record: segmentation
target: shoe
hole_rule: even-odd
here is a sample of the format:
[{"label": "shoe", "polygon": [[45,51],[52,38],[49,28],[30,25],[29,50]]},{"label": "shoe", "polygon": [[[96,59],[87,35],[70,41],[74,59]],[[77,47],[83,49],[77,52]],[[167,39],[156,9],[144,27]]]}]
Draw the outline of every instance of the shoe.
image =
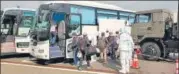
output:
[{"label": "shoe", "polygon": [[82,67],[79,66],[78,69],[80,72],[82,69]]},{"label": "shoe", "polygon": [[121,74],[125,74],[127,73],[121,70],[119,70],[119,73]]},{"label": "shoe", "polygon": [[92,67],[91,66],[87,66],[87,69],[92,69]]}]

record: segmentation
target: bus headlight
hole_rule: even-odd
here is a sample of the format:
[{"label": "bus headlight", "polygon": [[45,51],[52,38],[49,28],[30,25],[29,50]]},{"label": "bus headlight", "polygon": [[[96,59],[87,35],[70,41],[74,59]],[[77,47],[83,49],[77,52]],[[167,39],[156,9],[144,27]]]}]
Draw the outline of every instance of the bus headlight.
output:
[{"label": "bus headlight", "polygon": [[41,49],[37,51],[40,53],[44,53],[44,50]]}]

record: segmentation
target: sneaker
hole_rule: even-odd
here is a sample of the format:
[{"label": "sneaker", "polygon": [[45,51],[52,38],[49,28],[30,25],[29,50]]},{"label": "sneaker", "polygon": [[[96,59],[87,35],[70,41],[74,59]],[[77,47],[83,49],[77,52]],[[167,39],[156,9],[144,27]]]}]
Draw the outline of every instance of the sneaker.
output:
[{"label": "sneaker", "polygon": [[121,70],[119,70],[119,73],[121,74],[125,74],[127,73]]},{"label": "sneaker", "polygon": [[92,67],[91,66],[87,66],[87,69],[92,69]]},{"label": "sneaker", "polygon": [[80,72],[82,69],[82,67],[79,66],[78,69]]}]

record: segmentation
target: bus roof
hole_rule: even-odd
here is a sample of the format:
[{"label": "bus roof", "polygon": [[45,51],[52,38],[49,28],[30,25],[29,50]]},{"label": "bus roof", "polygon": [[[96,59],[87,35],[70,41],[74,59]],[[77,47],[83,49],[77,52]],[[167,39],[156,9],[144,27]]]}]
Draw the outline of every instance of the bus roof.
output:
[{"label": "bus roof", "polygon": [[113,5],[101,3],[96,2],[92,1],[49,1],[46,3],[44,4],[58,3],[72,4],[77,5],[85,6],[94,7],[106,9],[117,10],[131,12],[135,12],[135,11],[124,9],[115,5]]},{"label": "bus roof", "polygon": [[3,9],[4,12],[10,10],[25,10],[36,11],[36,9],[24,8],[18,8],[12,7],[14,8],[7,8]]}]

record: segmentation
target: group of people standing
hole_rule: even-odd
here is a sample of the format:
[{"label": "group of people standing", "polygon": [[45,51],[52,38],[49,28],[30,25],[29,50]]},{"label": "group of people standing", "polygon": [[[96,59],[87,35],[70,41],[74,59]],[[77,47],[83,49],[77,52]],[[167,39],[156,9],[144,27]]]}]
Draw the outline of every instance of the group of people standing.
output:
[{"label": "group of people standing", "polygon": [[121,29],[120,30],[115,32],[115,34],[112,33],[114,32],[110,32],[108,31],[100,33],[97,37],[97,44],[96,46],[92,46],[91,44],[91,40],[89,40],[87,34],[85,33],[84,32],[83,37],[79,37],[74,33],[73,32],[73,37],[72,48],[74,51],[74,64],[77,65],[78,59],[77,55],[80,50],[82,53],[83,59],[86,59],[87,63],[87,66],[90,67],[90,65],[91,55],[94,55],[95,53],[92,54],[95,50],[97,47],[100,51],[100,60],[104,63],[108,63],[107,58],[108,60],[108,55],[110,56],[111,60],[120,60],[121,65],[122,69],[118,71],[122,73],[128,73],[129,71],[132,58],[132,54],[134,47],[134,43],[132,38],[130,34],[125,27]]},{"label": "group of people standing", "polygon": [[[73,36],[72,43],[72,47],[74,56],[73,61],[74,59],[74,63],[73,64],[80,67],[82,65],[82,61],[85,60],[86,60],[87,64],[87,67],[91,67],[90,63],[91,59],[91,56],[96,54],[96,49],[95,51],[96,48],[90,44],[93,42],[88,38],[88,37],[87,33],[84,33],[82,37],[76,35],[78,34],[74,33],[71,35]],[[82,57],[77,56],[81,53],[82,55]]]},{"label": "group of people standing", "polygon": [[134,49],[134,43],[129,31],[128,31],[127,27],[123,27],[125,28],[122,28],[118,31],[115,32],[115,34],[112,32],[106,31],[106,33],[104,32],[101,33],[97,39],[97,48],[101,49],[100,50],[100,57],[101,57],[100,59],[105,63],[109,62],[107,60],[107,56],[109,53],[109,55],[112,61],[113,60],[120,60],[121,65],[122,69],[118,71],[120,72],[123,73],[129,73],[130,65],[132,64],[131,60],[132,62],[132,58],[133,54],[132,56]]}]

